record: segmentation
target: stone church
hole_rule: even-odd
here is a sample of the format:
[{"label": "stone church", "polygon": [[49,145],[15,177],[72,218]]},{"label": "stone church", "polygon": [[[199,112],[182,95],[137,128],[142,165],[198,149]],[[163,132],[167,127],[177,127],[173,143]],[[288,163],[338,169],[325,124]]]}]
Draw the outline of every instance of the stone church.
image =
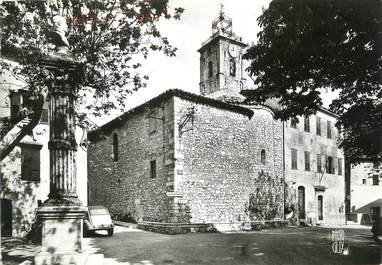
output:
[{"label": "stone church", "polygon": [[284,123],[274,119],[274,109],[279,107],[273,100],[261,105],[254,103],[243,103],[244,97],[240,93],[244,88],[245,81],[242,57],[247,46],[243,41],[232,32],[232,20],[222,13],[212,22],[212,35],[198,51],[200,55],[200,95],[178,90],[170,90],[127,112],[87,135],[91,143],[88,148],[88,169],[89,205],[105,205],[115,217],[138,222],[142,226],[152,230],[163,231],[189,229],[213,228],[219,230],[233,230],[242,229],[243,223],[270,223],[278,225],[284,218],[286,180],[284,166]]}]

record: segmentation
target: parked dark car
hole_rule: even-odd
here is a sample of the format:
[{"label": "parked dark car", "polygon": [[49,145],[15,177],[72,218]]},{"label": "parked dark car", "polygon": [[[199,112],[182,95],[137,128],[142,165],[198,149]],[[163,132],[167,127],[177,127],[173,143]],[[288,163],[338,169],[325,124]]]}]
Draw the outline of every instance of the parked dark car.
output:
[{"label": "parked dark car", "polygon": [[109,236],[112,236],[114,231],[114,225],[111,218],[110,214],[107,208],[103,206],[88,206],[88,211],[85,218],[83,223],[83,227],[84,235],[86,236],[90,234],[92,232],[100,230],[106,230]]}]

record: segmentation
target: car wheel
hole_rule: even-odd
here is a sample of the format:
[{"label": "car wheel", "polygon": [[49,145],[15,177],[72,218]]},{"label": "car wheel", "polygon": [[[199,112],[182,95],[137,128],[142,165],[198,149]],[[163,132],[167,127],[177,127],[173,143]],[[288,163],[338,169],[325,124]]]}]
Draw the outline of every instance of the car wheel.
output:
[{"label": "car wheel", "polygon": [[112,228],[107,230],[108,236],[112,236],[114,232],[114,229]]}]

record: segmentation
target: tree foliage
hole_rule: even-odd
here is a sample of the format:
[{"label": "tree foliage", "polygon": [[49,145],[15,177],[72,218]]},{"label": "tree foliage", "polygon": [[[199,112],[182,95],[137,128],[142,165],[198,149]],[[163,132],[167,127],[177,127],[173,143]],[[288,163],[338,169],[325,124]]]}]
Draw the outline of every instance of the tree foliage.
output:
[{"label": "tree foliage", "polygon": [[252,60],[248,70],[257,88],[249,92],[248,99],[262,102],[271,97],[279,98],[282,109],[276,113],[277,117],[284,120],[301,115],[310,115],[316,113],[322,104],[321,94],[322,88],[338,91],[339,95],[331,104],[330,109],[339,115],[337,126],[342,134],[339,144],[343,148],[352,162],[359,162],[365,159],[376,161],[380,161],[382,156],[381,139],[380,135],[382,127],[382,78],[381,74],[382,66],[382,2],[378,0],[329,0],[319,1],[297,0],[273,0],[268,7],[258,19],[261,30],[258,35],[258,43],[250,48],[244,58]]},{"label": "tree foliage", "polygon": [[[39,95],[46,87],[47,81],[50,77],[40,64],[40,58],[45,54],[52,52],[55,48],[47,37],[52,30],[52,17],[59,14],[65,18],[68,26],[68,32],[67,36],[73,57],[84,62],[85,68],[80,84],[81,89],[77,95],[78,102],[85,104],[85,111],[79,114],[79,118],[85,118],[88,112],[98,116],[116,109],[125,110],[125,98],[134,91],[145,86],[145,81],[149,77],[140,73],[141,61],[147,57],[150,51],[160,51],[169,56],[175,56],[176,48],[171,45],[166,37],[162,35],[157,26],[160,19],[179,19],[183,9],[178,7],[171,11],[168,6],[168,0],[118,0],[96,1],[64,0],[49,0],[45,1],[4,1],[0,7],[0,18],[2,55],[16,58],[19,64],[10,64],[2,59],[0,71],[8,71],[13,75],[25,82],[27,89]],[[92,95],[93,101],[87,98]]]}]

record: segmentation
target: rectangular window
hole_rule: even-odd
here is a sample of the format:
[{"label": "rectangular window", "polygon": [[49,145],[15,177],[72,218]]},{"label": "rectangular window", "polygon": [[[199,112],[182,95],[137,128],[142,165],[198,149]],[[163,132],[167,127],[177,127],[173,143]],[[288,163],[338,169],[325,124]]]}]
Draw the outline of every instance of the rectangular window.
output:
[{"label": "rectangular window", "polygon": [[151,134],[156,132],[157,130],[157,119],[156,117],[157,113],[156,111],[152,111],[149,115],[149,133]]},{"label": "rectangular window", "polygon": [[150,160],[150,175],[151,179],[157,178],[156,177],[156,160],[152,160],[151,162]]},{"label": "rectangular window", "polygon": [[310,152],[306,151],[304,152],[305,164],[305,171],[310,171]]},{"label": "rectangular window", "polygon": [[292,128],[297,128],[297,125],[298,121],[296,117],[292,118],[291,119],[291,123],[290,123]]},{"label": "rectangular window", "polygon": [[114,162],[118,161],[119,157],[119,142],[118,135],[117,133],[113,133],[113,160]]},{"label": "rectangular window", "polygon": [[20,111],[22,107],[23,99],[20,93],[12,91],[10,93],[10,116],[11,120],[13,120],[17,119],[19,112]]},{"label": "rectangular window", "polygon": [[21,178],[22,180],[31,181],[40,181],[40,150],[42,146],[40,145],[30,145],[22,144],[21,147]]},{"label": "rectangular window", "polygon": [[310,123],[309,116],[305,116],[304,119],[304,131],[309,132],[310,132]]},{"label": "rectangular window", "polygon": [[297,150],[292,148],[291,151],[291,168],[293,169],[297,169]]},{"label": "rectangular window", "polygon": [[340,158],[338,158],[338,175],[342,175],[342,159]]},{"label": "rectangular window", "polygon": [[208,77],[212,77],[213,75],[213,66],[212,61],[209,61],[208,64]]},{"label": "rectangular window", "polygon": [[379,176],[377,175],[373,175],[373,184],[374,186],[378,186],[379,184]]},{"label": "rectangular window", "polygon": [[321,159],[322,159],[320,154],[317,154],[317,172],[321,173],[322,171],[322,163]]},{"label": "rectangular window", "polygon": [[321,119],[320,117],[316,117],[316,133],[317,135],[321,135]]},{"label": "rectangular window", "polygon": [[40,121],[42,123],[48,123],[49,119],[48,113],[48,109],[42,109]]},{"label": "rectangular window", "polygon": [[362,184],[366,184],[366,179],[362,179]]},{"label": "rectangular window", "polygon": [[334,168],[333,157],[329,156],[328,155],[327,162],[327,173],[330,174],[334,174]]},{"label": "rectangular window", "polygon": [[330,121],[327,121],[327,138],[330,139],[332,138],[332,129],[331,126],[332,128],[331,123]]}]

